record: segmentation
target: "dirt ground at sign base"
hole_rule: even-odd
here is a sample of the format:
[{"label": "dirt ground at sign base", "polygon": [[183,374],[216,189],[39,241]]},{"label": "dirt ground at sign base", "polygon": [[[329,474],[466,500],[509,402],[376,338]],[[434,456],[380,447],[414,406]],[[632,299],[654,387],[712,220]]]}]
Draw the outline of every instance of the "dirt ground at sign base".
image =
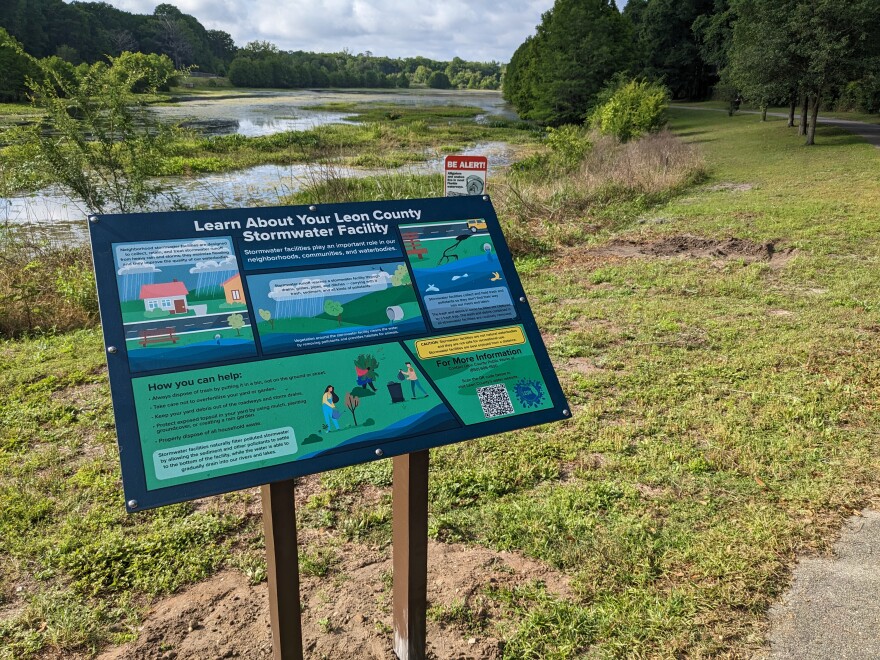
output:
[{"label": "dirt ground at sign base", "polygon": [[[243,660],[263,660],[271,658],[271,636],[266,583],[252,587],[241,573],[227,570],[174,596],[157,601],[146,617],[135,642],[104,652],[98,660],[215,660],[219,658],[237,658]],[[390,553],[352,544],[340,548],[341,562],[324,578],[304,578],[301,585],[303,636],[306,658],[393,660],[391,598],[387,578],[391,570]],[[427,633],[429,657],[439,660],[500,659],[504,647],[492,633],[502,614],[480,595],[487,586],[510,587],[541,580],[549,592],[563,599],[572,596],[565,577],[544,565],[511,553],[498,553],[485,549],[431,542],[429,549],[428,605],[448,608],[463,603],[487,623],[481,631],[468,631],[440,622],[429,616]]]},{"label": "dirt ground at sign base", "polygon": [[743,238],[711,239],[688,235],[676,235],[645,242],[626,240],[615,240],[593,251],[601,255],[624,257],[664,257],[709,258],[721,260],[740,259],[747,262],[762,261],[778,266],[789,260],[794,254],[793,250],[779,248],[774,242],[758,243]]}]

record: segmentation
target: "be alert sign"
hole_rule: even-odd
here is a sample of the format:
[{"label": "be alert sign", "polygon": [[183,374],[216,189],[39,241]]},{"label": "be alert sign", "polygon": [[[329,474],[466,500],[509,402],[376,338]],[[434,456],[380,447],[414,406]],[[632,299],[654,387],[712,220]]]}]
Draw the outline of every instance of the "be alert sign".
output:
[{"label": "be alert sign", "polygon": [[488,167],[488,159],[484,156],[471,156],[451,155],[446,157],[444,162],[445,178],[445,197],[457,196],[478,195],[484,194],[486,190],[486,182]]}]

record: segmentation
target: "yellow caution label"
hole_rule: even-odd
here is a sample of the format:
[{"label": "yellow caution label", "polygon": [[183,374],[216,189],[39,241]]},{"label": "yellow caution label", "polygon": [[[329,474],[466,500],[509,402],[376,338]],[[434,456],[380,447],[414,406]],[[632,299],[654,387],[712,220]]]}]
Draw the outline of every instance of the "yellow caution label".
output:
[{"label": "yellow caution label", "polygon": [[421,340],[415,342],[416,349],[420,359],[431,359],[456,354],[499,348],[523,344],[527,341],[521,327],[508,327]]}]

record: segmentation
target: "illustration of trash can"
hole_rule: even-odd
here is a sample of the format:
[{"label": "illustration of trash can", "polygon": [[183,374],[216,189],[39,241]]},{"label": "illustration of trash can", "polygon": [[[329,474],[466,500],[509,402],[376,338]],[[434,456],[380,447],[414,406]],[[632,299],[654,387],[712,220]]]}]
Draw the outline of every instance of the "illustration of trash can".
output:
[{"label": "illustration of trash can", "polygon": [[399,382],[389,381],[387,384],[392,403],[396,403],[405,401],[402,388],[402,384]]}]

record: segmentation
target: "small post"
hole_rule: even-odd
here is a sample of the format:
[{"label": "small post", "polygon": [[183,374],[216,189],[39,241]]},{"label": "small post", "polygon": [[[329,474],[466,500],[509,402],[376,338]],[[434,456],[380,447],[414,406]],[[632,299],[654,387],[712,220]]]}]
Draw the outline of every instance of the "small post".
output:
[{"label": "small post", "polygon": [[394,650],[399,660],[426,660],[427,564],[428,518],[428,474],[429,454],[428,449],[393,458],[393,491],[392,495],[393,519],[392,523],[393,587],[393,618]]},{"label": "small post", "polygon": [[273,643],[273,660],[303,660],[303,654],[295,505],[293,479],[261,486],[261,491],[266,551],[270,614]]}]

